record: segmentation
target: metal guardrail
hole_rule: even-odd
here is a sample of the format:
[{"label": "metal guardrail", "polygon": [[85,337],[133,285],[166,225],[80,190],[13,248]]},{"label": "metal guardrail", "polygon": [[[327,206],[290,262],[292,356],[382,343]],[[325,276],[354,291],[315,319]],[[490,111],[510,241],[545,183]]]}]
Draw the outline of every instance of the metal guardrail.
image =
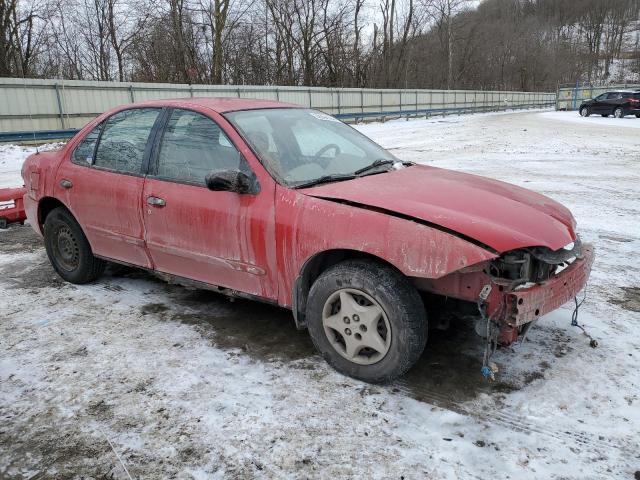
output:
[{"label": "metal guardrail", "polygon": [[409,109],[392,111],[374,112],[362,112],[334,114],[333,116],[337,118],[346,120],[351,119],[380,118],[384,120],[387,117],[397,117],[401,118],[406,117],[426,116],[442,114],[455,114],[493,112],[497,111],[516,110],[521,109],[553,107],[555,102],[551,101],[541,104],[539,103],[497,107],[495,106],[490,107],[480,106],[457,107],[441,108],[417,109]]},{"label": "metal guardrail", "polygon": [[[332,115],[339,119],[346,121],[352,120],[356,122],[367,119],[381,119],[384,121],[388,118],[405,118],[436,115],[475,113],[537,108],[552,108],[555,103],[551,101],[542,104],[538,103],[498,107],[492,106],[476,106],[418,109],[408,109],[388,111],[340,113]],[[81,129],[61,129],[59,130],[25,131],[13,132],[0,132],[0,143],[17,142],[29,142],[62,140],[66,140],[74,136]]]},{"label": "metal guardrail", "polygon": [[[139,101],[175,98],[206,97],[220,97],[273,100],[314,108],[329,114],[353,119],[391,116],[408,111],[418,112],[479,111],[499,110],[505,107],[516,108],[530,105],[545,106],[556,97],[556,93],[507,91],[354,88],[327,88],[323,87],[248,85],[200,85],[114,82],[49,79],[28,79],[0,78],[0,132],[10,133],[67,131],[80,128],[100,113],[117,106]],[[61,133],[51,134],[43,133],[41,138],[50,139]]]},{"label": "metal guardrail", "polygon": [[65,140],[70,138],[77,133],[80,129],[66,129],[64,130],[55,130],[33,131],[5,132],[0,132],[0,143],[17,142],[23,143],[24,142],[32,142],[47,140]]}]

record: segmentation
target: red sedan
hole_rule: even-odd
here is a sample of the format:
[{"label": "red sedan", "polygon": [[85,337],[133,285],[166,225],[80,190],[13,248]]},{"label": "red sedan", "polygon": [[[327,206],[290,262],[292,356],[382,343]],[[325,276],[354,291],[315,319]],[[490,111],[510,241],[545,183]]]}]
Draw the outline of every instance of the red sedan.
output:
[{"label": "red sedan", "polygon": [[292,309],[297,327],[307,328],[319,352],[340,372],[371,382],[387,381],[404,373],[417,361],[427,342],[427,313],[440,296],[477,305],[486,328],[485,335],[495,343],[510,344],[534,320],[576,296],[587,282],[594,254],[592,247],[579,241],[571,212],[549,198],[519,187],[476,176],[403,162],[355,130],[324,113],[292,105],[260,100],[194,98],[145,102],[118,107],[93,120],[60,151],[34,154],[25,162],[22,173],[27,191],[24,200],[29,222],[43,236],[51,265],[67,282],[84,283],[98,279],[108,261],[145,268],[170,281],[277,304]]}]

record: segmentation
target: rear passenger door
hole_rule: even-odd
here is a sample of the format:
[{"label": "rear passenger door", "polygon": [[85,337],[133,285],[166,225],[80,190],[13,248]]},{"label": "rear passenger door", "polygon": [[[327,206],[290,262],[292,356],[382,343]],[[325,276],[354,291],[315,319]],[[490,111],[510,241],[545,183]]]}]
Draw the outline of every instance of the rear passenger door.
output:
[{"label": "rear passenger door", "polygon": [[602,113],[612,114],[616,107],[621,104],[621,100],[623,96],[622,93],[616,92],[611,92],[607,94],[607,98],[605,103],[606,107],[604,109]]},{"label": "rear passenger door", "polygon": [[58,169],[56,180],[57,197],[62,198],[82,227],[92,247],[94,254],[139,266],[152,267],[144,243],[141,203],[145,165],[149,155],[151,134],[160,116],[161,108],[132,108],[115,113],[92,130],[73,151],[70,158]]},{"label": "rear passenger door", "polygon": [[206,175],[217,170],[241,170],[252,176],[252,172],[244,158],[222,129],[213,119],[198,112],[185,109],[174,109],[169,112],[166,124],[154,147],[153,161],[144,185],[144,219],[146,244],[156,269],[163,272],[272,299],[277,299],[277,289],[271,273],[275,266],[274,184],[261,185],[259,192],[249,194],[221,191],[210,191],[205,184]]}]

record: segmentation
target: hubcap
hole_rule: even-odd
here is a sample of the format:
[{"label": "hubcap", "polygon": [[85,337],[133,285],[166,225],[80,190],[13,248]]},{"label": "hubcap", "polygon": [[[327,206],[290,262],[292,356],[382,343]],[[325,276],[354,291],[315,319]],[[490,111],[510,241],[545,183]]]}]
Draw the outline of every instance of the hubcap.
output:
[{"label": "hubcap", "polygon": [[585,108],[583,108],[580,113],[581,113],[581,116],[586,117],[587,113],[587,109]]},{"label": "hubcap", "polygon": [[340,289],[332,294],[325,303],[322,316],[323,325],[326,336],[333,348],[343,357],[352,362],[363,365],[369,365],[377,363],[388,353],[391,342],[391,328],[386,314],[380,305],[372,297],[361,291],[354,289]]},{"label": "hubcap", "polygon": [[622,117],[622,110],[618,109],[615,112],[615,117],[620,118]]},{"label": "hubcap", "polygon": [[66,226],[63,226],[58,229],[54,243],[54,252],[60,266],[66,270],[71,271],[75,270],[78,266],[79,262],[79,248],[76,240],[70,229]]}]

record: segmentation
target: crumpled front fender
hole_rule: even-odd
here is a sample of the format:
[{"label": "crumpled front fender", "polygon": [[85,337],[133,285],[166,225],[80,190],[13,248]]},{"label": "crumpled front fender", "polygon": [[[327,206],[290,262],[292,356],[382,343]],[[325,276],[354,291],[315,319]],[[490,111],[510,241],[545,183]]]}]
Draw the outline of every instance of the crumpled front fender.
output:
[{"label": "crumpled front fender", "polygon": [[455,235],[411,220],[387,215],[378,211],[355,207],[329,200],[312,197],[290,189],[278,188],[276,195],[276,214],[278,254],[278,261],[280,276],[280,304],[290,306],[292,301],[293,284],[306,261],[320,253],[335,250],[351,250],[365,253],[378,258],[394,266],[408,277],[429,278],[438,278],[466,267],[495,258],[496,254]]}]

